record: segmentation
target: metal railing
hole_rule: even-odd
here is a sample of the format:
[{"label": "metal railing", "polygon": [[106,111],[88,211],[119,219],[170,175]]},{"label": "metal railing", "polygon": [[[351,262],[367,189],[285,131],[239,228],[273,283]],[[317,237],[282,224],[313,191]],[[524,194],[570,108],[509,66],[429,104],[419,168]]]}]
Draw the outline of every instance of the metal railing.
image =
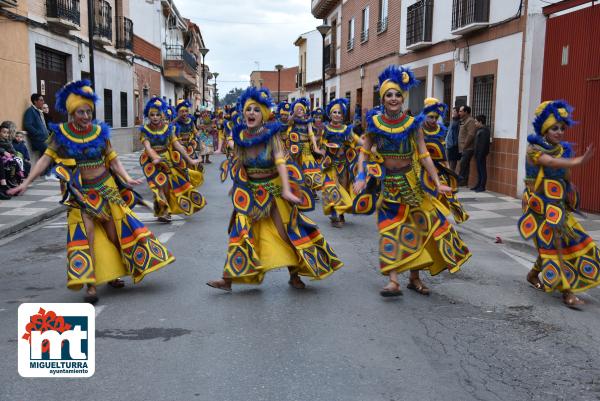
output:
[{"label": "metal railing", "polygon": [[489,18],[490,0],[453,0],[452,21],[452,31],[474,23],[485,23],[489,22]]},{"label": "metal railing", "polygon": [[407,30],[406,45],[409,46],[416,43],[423,42],[431,42],[432,36],[433,10],[433,0],[421,0],[407,8]]},{"label": "metal railing", "polygon": [[383,32],[387,30],[388,22],[388,18],[386,17],[381,19],[380,19],[377,24],[377,33],[379,33]]},{"label": "metal railing", "polygon": [[487,125],[493,134],[494,123],[493,119],[494,93],[494,83],[495,75],[485,75],[483,76],[478,76],[473,78],[473,89],[472,112],[472,116],[485,115],[487,119]]},{"label": "metal railing", "polygon": [[190,66],[193,70],[197,70],[198,64],[196,58],[181,45],[168,45],[165,47],[166,53],[166,60],[182,60]]},{"label": "metal railing", "polygon": [[119,16],[117,18],[116,45],[117,49],[124,49],[128,50],[133,51],[133,21],[125,17]]},{"label": "metal railing", "polygon": [[95,6],[94,35],[105,38],[112,41],[112,8],[110,4],[105,0],[97,0]]},{"label": "metal railing", "polygon": [[80,25],[80,0],[46,0],[46,13],[48,18],[52,18],[63,19],[67,20],[77,25]]},{"label": "metal railing", "polygon": [[352,50],[354,47],[354,39],[349,39],[347,42],[347,50]]},{"label": "metal railing", "polygon": [[368,30],[366,30],[361,32],[361,42],[363,42],[367,41],[369,37],[369,33]]}]

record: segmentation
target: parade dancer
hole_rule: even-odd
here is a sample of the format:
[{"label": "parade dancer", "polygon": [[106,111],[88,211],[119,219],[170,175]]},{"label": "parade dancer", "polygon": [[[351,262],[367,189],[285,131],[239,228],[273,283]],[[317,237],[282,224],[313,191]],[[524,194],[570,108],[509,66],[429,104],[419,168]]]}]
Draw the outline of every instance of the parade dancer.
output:
[{"label": "parade dancer", "polygon": [[354,198],[354,192],[352,186],[354,179],[354,169],[358,158],[356,146],[363,143],[353,131],[353,125],[347,125],[343,124],[350,102],[345,98],[332,100],[325,108],[330,121],[325,126],[322,140],[326,150],[326,154],[322,162],[323,170],[323,178],[322,199],[324,215],[328,215],[334,227],[341,228],[345,222],[344,213],[351,211]]},{"label": "parade dancer", "polygon": [[186,152],[190,158],[195,159],[198,155],[198,149],[199,145],[196,138],[197,130],[193,116],[189,115],[189,110],[192,106],[188,100],[179,100],[175,108],[176,116],[173,121],[177,128],[177,135],[181,144],[186,150]]},{"label": "parade dancer", "polygon": [[325,157],[325,150],[319,149],[313,129],[312,119],[306,117],[310,106],[308,99],[301,98],[292,103],[291,109],[293,114],[289,124],[288,132],[289,152],[291,158],[302,170],[306,186],[312,190],[316,199],[316,192],[322,188],[322,175],[321,166],[316,160],[312,152]]},{"label": "parade dancer", "polygon": [[290,275],[289,284],[297,290],[306,287],[299,276],[309,277],[314,280],[324,279],[340,268],[342,264],[325,240],[315,223],[303,214],[301,210],[310,210],[315,207],[309,189],[305,187],[300,169],[285,158],[285,151],[278,134],[282,125],[276,121],[268,123],[272,101],[268,89],[250,87],[241,94],[238,104],[244,123],[234,125],[232,137],[235,143],[234,158],[229,172],[234,184],[231,192],[234,209],[229,228],[229,245],[222,279],[207,282],[209,286],[231,292],[232,283],[260,284],[266,272],[274,269],[288,267]]},{"label": "parade dancer", "polygon": [[[445,270],[454,273],[470,258],[471,254],[446,217],[449,212],[441,202],[423,188],[430,185],[422,180],[421,170],[425,169],[430,176],[435,192],[450,192],[451,188],[441,183],[425,142],[420,119],[409,116],[402,108],[409,89],[418,83],[410,69],[393,65],[385,69],[379,77],[379,94],[383,104],[367,113],[367,133],[359,157],[358,172],[354,186],[355,193],[360,194],[354,199],[354,213],[371,213],[377,209],[380,239],[379,244],[380,273],[389,276],[389,282],[379,293],[385,297],[402,295],[397,274],[410,270],[408,288],[427,296],[431,292],[420,279],[419,270],[428,270],[431,275],[436,275]],[[377,152],[370,153],[374,145]]]},{"label": "parade dancer", "polygon": [[190,158],[176,136],[176,126],[164,122],[164,114],[168,106],[159,97],[154,97],[145,105],[144,114],[149,122],[140,128],[140,141],[144,147],[144,151],[141,155],[139,161],[149,186],[154,196],[154,215],[162,222],[171,222],[171,214],[178,214],[190,215],[197,212],[205,206],[206,202],[203,196],[195,189],[203,184],[203,173],[199,171],[188,169],[187,165],[196,166],[200,160]]},{"label": "parade dancer", "polygon": [[523,196],[523,205],[524,213],[518,224],[520,234],[527,240],[532,238],[538,252],[538,258],[527,276],[527,280],[534,288],[548,292],[557,291],[562,293],[563,302],[569,307],[577,308],[585,302],[574,294],[587,290],[600,284],[600,250],[573,215],[578,209],[578,193],[569,180],[570,168],[582,165],[593,157],[593,148],[590,144],[582,156],[575,157],[570,143],[562,141],[566,127],[573,125],[572,107],[564,101],[545,101],[537,107],[533,124],[535,133],[527,137],[529,145],[527,149],[525,189]]},{"label": "parade dancer", "polygon": [[[421,118],[423,122],[421,127],[423,132],[427,150],[436,168],[441,183],[450,187],[453,191],[444,193],[437,190],[437,198],[447,208],[451,211],[455,221],[459,224],[467,220],[469,217],[463,206],[456,197],[458,190],[458,177],[455,172],[448,168],[448,163],[446,157],[446,146],[445,141],[447,128],[439,121],[447,110],[447,106],[435,98],[427,98],[424,102],[425,107],[421,114]],[[435,191],[434,182],[428,174],[426,170],[422,170],[422,181],[427,184],[424,188],[434,195]]]},{"label": "parade dancer", "polygon": [[283,144],[284,144],[286,151],[289,151],[289,144],[290,146],[288,135],[289,123],[291,118],[290,114],[291,108],[291,104],[285,101],[281,101],[277,106],[275,115],[277,120],[281,123],[281,127],[280,136]]},{"label": "parade dancer", "polygon": [[197,134],[198,152],[201,158],[203,163],[210,164],[209,156],[213,153],[213,138],[211,132],[212,125],[212,121],[210,117],[210,111],[206,110],[201,112],[200,116],[197,121]]},{"label": "parade dancer", "polygon": [[31,183],[54,162],[53,174],[60,178],[64,204],[68,207],[67,216],[67,288],[77,291],[87,284],[86,302],[94,303],[98,300],[96,286],[107,283],[114,287],[123,287],[125,283],[118,278],[132,275],[133,282],[138,283],[148,274],[173,262],[174,258],[134,214],[129,207],[140,201],[139,195],[130,189],[130,185],[138,185],[140,181],[130,177],[119,160],[110,142],[110,127],[103,123],[92,122],[93,111],[97,97],[87,80],[68,83],[57,93],[56,110],[69,115],[69,122],[51,126],[51,134],[48,141],[48,148],[33,168],[28,178],[19,187],[12,189],[12,194],[23,194]]}]

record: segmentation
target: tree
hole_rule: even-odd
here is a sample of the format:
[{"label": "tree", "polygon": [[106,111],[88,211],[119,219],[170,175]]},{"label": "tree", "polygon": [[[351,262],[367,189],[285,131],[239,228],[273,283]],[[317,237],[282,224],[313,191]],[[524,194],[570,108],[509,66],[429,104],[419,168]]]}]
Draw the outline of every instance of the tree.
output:
[{"label": "tree", "polygon": [[243,91],[245,89],[239,88],[234,88],[229,91],[222,99],[221,97],[220,104],[222,105],[235,104],[238,98]]}]

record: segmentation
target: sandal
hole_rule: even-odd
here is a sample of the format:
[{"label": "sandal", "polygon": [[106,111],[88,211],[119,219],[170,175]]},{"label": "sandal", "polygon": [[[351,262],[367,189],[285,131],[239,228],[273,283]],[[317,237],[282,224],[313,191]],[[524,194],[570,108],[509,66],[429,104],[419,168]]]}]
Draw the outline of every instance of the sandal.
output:
[{"label": "sandal", "polygon": [[107,283],[110,287],[115,288],[122,288],[125,286],[125,282],[119,278],[116,279],[111,281],[110,281]]},{"label": "sandal", "polygon": [[294,275],[290,275],[290,280],[289,278],[288,284],[295,289],[305,289],[306,285],[303,283],[298,274],[292,274]]},{"label": "sandal", "polygon": [[535,289],[543,291],[543,286],[538,276],[539,276],[539,272],[534,270],[530,270],[526,277],[527,282]]},{"label": "sandal", "polygon": [[229,283],[223,279],[219,280],[212,280],[206,283],[206,285],[213,288],[222,290],[228,292],[232,292],[231,283]]},{"label": "sandal", "polygon": [[579,306],[585,305],[585,301],[584,301],[579,298],[574,294],[571,292],[564,292],[563,295],[563,301],[566,306],[572,309],[579,310],[580,310]]},{"label": "sandal", "polygon": [[84,298],[85,303],[95,304],[99,299],[96,292],[96,288],[94,287],[88,287],[86,291],[86,295]]},{"label": "sandal", "polygon": [[394,284],[397,287],[395,291],[389,288],[385,287],[380,291],[380,295],[383,297],[395,297],[403,295],[403,294],[400,288],[400,284],[397,281],[390,279],[390,283]]},{"label": "sandal", "polygon": [[165,216],[160,216],[156,219],[160,222],[167,223],[171,223],[172,221],[171,216],[169,215],[163,215]]},{"label": "sandal", "polygon": [[408,285],[407,283],[407,288],[416,292],[422,295],[430,295],[430,289],[427,287],[418,279],[419,284],[415,284],[415,281],[411,280],[410,279]]}]

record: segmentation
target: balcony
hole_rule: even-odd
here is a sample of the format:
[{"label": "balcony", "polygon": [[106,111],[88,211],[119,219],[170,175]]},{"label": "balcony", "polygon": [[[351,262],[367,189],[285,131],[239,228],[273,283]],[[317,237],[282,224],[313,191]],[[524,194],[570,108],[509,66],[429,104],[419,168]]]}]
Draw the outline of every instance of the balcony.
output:
[{"label": "balcony", "polygon": [[432,33],[433,11],[433,0],[422,0],[408,7],[407,12],[407,33],[406,44],[407,50],[415,50],[432,45]]},{"label": "balcony", "polygon": [[105,0],[96,0],[94,9],[95,13],[93,39],[98,44],[107,46],[112,44],[112,6]]},{"label": "balcony", "polygon": [[336,72],[335,53],[333,53],[335,47],[330,44],[325,46],[323,57],[323,63],[325,67],[325,73],[330,76],[335,75]]},{"label": "balcony", "polygon": [[369,34],[368,30],[366,30],[361,32],[361,43],[368,41],[369,35]]},{"label": "balcony", "polygon": [[354,39],[349,39],[347,42],[347,50],[349,51],[353,50],[354,46]]},{"label": "balcony", "polygon": [[322,19],[326,18],[333,9],[341,0],[311,0],[311,12],[315,18]]},{"label": "balcony", "polygon": [[472,31],[480,29],[489,25],[489,18],[490,0],[453,0],[452,23],[451,33],[454,35],[463,35]]},{"label": "balcony", "polygon": [[119,16],[117,17],[116,42],[116,46],[117,52],[125,56],[133,55],[133,21],[125,17]]},{"label": "balcony", "polygon": [[46,0],[46,18],[49,25],[69,30],[78,30],[80,27],[80,0]]},{"label": "balcony", "polygon": [[386,17],[381,19],[380,19],[377,24],[377,32],[378,34],[386,31],[388,26],[388,18]]},{"label": "balcony", "polygon": [[197,83],[197,70],[198,64],[195,57],[190,53],[181,45],[167,45],[165,48],[164,73],[165,78],[172,82],[188,86],[195,86]]}]

